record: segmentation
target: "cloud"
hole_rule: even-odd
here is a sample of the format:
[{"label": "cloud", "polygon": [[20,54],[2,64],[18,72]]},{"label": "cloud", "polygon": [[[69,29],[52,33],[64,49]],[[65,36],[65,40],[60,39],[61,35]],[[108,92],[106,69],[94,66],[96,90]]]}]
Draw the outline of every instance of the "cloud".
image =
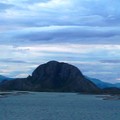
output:
[{"label": "cloud", "polygon": [[[5,0],[0,3],[0,37],[0,56],[1,54],[0,63],[1,67],[0,70],[4,75],[8,75],[13,77],[18,76],[24,76],[24,74],[30,74],[35,67],[40,64],[52,60],[65,61],[75,65],[75,66],[79,67],[82,72],[86,75],[93,77],[99,78],[103,80],[115,82],[113,81],[119,78],[120,73],[119,73],[120,43],[119,38],[120,40],[120,7],[119,9],[120,4],[119,0],[109,1],[111,0],[18,0]],[[114,73],[108,75],[107,73]],[[23,71],[25,72],[23,75]]]},{"label": "cloud", "polygon": [[120,79],[120,78],[116,78],[116,79],[119,83]]},{"label": "cloud", "polygon": [[11,26],[11,28],[13,28],[12,25],[19,27],[21,26],[23,27],[27,27],[32,26],[30,27],[36,26],[36,27],[53,25],[56,26],[66,26],[76,25],[83,26],[117,26],[120,24],[119,19],[120,10],[119,7],[120,4],[118,0],[113,1],[109,2],[109,0],[104,1],[102,0],[77,0],[45,0],[39,1],[37,0],[33,1],[23,0],[19,1],[13,0],[5,0],[4,4],[7,3],[12,4],[17,7],[15,7],[8,10],[3,14],[1,16],[1,20],[5,21],[6,24],[7,22],[7,26]]},{"label": "cloud", "polygon": [[28,77],[29,74],[26,74],[22,73],[17,75],[16,74],[15,78],[24,78]]},{"label": "cloud", "polygon": [[47,2],[51,0],[33,0],[35,1],[31,0],[22,0],[18,1],[14,0],[4,0],[4,4],[5,3],[18,4],[19,3],[20,5],[20,2],[23,6],[26,2],[26,4],[31,4],[43,2]]},{"label": "cloud", "polygon": [[15,7],[11,4],[3,3],[0,2],[0,12],[2,12],[13,7]]},{"label": "cloud", "polygon": [[[51,44],[47,43],[49,44],[28,45],[22,46],[0,46],[0,54],[4,54],[1,57],[0,66],[1,64],[0,72],[1,74],[6,75],[11,77],[15,77],[19,76],[23,77],[32,73],[33,70],[39,65],[49,61],[50,60],[57,60],[62,62],[66,62],[74,65],[78,67],[82,72],[84,74],[90,77],[97,78],[106,81],[111,82],[115,82],[116,78],[119,78],[119,65],[108,63],[107,64],[100,61],[104,58],[104,60],[110,59],[114,57],[116,59],[120,57],[120,46],[118,45],[95,45],[97,44],[91,45],[84,45],[68,43],[64,44],[55,43],[51,45]],[[115,53],[117,54],[112,54]]]},{"label": "cloud", "polygon": [[[18,40],[19,38],[22,39],[27,39],[33,41],[44,41],[55,40],[59,42],[59,40],[62,41],[60,40],[66,41],[70,41],[72,38],[72,41],[76,40],[76,39],[81,41],[85,41],[84,38],[85,38],[89,39],[86,41],[87,43],[90,38],[98,38],[94,40],[90,40],[94,43],[97,41],[101,41],[102,44],[102,38],[108,38],[118,36],[120,36],[120,32],[119,28],[111,28],[103,27],[105,28],[97,27],[89,27],[73,26],[49,26],[51,27],[36,28],[33,32],[27,33],[22,36],[23,35],[19,36],[18,35]],[[98,39],[100,40],[97,40]]]},{"label": "cloud", "polygon": [[18,2],[23,3],[30,4],[34,5],[33,4],[41,3],[45,3],[51,0],[33,0],[35,1],[31,0],[22,0]]},{"label": "cloud", "polygon": [[1,41],[0,39],[1,44],[5,44],[7,43],[12,44],[16,44],[17,46],[17,42],[19,45],[20,43],[24,45],[25,43],[30,44],[47,43],[48,43],[48,41],[52,43],[68,43],[68,42],[84,44],[119,44],[120,42],[119,40],[120,36],[120,31],[119,27],[101,27],[77,26],[49,26],[47,27],[36,27],[12,31],[2,32],[0,33],[1,35]]},{"label": "cloud", "polygon": [[113,60],[102,60],[99,62],[104,63],[108,63],[111,64],[109,63],[114,64],[120,64],[120,60],[116,59],[118,60],[113,59],[115,60],[111,59]]},{"label": "cloud", "polygon": [[116,1],[111,4],[108,0],[104,1],[96,0],[63,0],[65,1],[59,0],[44,0],[40,1],[36,0],[35,1],[29,0],[31,1],[25,0],[18,1],[14,0],[5,0],[2,4],[6,5],[9,4],[15,6],[13,7],[8,9],[0,15],[1,19],[0,20],[0,26],[1,24],[0,32],[1,38],[0,43],[3,44],[9,44],[7,43],[16,44],[33,44],[33,40],[37,45],[39,41],[41,43],[49,42],[53,43],[54,41],[55,43],[60,42],[64,43],[65,42],[70,42],[84,44],[119,44],[120,34],[120,29],[119,24],[120,26],[119,17],[120,11],[119,7],[115,7],[120,5],[119,0],[114,0]]},{"label": "cloud", "polygon": [[9,63],[23,63],[21,64],[26,63],[28,62],[20,60],[16,60],[9,58],[5,58],[7,59],[0,59],[0,62]]}]

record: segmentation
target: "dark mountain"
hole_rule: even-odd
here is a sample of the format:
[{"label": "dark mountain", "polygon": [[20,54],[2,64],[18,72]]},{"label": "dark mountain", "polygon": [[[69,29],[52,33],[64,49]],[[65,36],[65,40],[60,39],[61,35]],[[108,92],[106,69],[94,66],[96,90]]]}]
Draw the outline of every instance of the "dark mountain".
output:
[{"label": "dark mountain", "polygon": [[32,74],[32,76],[28,76],[27,78],[11,80],[12,81],[5,81],[0,84],[0,89],[3,90],[20,90],[37,91],[43,91],[66,92],[75,92],[92,93],[99,93],[101,90],[93,83],[83,76],[83,75],[79,69],[72,65],[66,63],[54,61],[50,61],[50,62],[41,65],[36,68]]},{"label": "dark mountain", "polygon": [[107,88],[113,88],[111,87],[116,88],[114,87],[119,88],[120,88],[120,83],[112,84],[113,83],[104,82],[98,79],[92,78],[86,76],[84,76],[95,84],[102,89]]}]

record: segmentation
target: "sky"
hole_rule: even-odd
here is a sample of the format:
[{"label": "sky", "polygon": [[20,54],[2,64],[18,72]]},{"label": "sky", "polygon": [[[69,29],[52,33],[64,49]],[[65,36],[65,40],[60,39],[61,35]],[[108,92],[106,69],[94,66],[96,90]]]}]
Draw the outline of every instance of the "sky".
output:
[{"label": "sky", "polygon": [[120,0],[1,0],[0,3],[0,75],[4,75],[10,77],[26,77],[33,72],[33,71],[38,65],[42,64],[51,60],[56,60],[62,62],[66,62],[76,66],[81,70],[84,75],[102,80],[106,82],[117,83],[115,82],[120,82],[120,6]]}]

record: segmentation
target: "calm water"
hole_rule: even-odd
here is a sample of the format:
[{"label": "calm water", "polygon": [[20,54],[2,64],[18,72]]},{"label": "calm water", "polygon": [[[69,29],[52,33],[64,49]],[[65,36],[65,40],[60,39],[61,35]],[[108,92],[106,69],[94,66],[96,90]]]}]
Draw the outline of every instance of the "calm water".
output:
[{"label": "calm water", "polygon": [[101,98],[97,98],[93,95],[79,95],[72,93],[31,93],[33,94],[15,96],[11,96],[4,98],[0,98],[0,120],[120,120],[120,100],[116,101],[112,100],[102,100]]}]

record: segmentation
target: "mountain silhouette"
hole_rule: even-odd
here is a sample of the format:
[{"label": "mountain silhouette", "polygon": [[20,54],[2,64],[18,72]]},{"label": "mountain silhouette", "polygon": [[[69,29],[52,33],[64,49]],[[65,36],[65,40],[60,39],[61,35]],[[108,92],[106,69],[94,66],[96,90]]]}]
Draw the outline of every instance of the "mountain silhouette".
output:
[{"label": "mountain silhouette", "polygon": [[74,92],[91,93],[99,93],[100,91],[100,90],[94,83],[90,81],[85,77],[84,76],[78,68],[74,66],[67,63],[59,62],[55,61],[52,61],[48,62],[39,66],[33,71],[32,75],[27,77],[28,78],[22,78],[16,79],[9,81],[2,82],[0,85],[0,89],[3,90],[20,90],[37,91],[41,91],[52,92],[50,91],[57,92]]}]

